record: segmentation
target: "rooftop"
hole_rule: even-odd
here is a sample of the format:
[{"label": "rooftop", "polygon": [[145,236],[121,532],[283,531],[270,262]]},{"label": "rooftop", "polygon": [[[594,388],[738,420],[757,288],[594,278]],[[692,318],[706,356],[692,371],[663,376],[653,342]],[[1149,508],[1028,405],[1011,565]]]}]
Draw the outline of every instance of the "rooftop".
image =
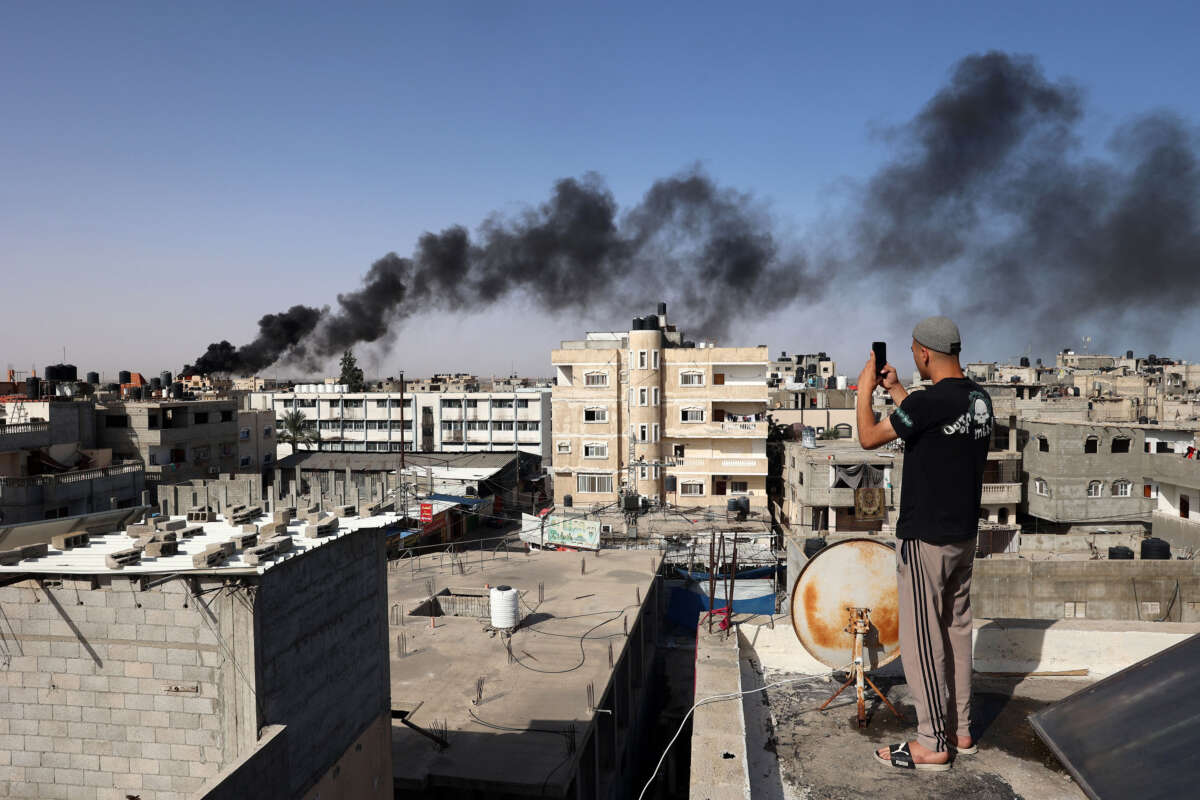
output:
[{"label": "rooftop", "polygon": [[[275,467],[281,469],[300,467],[307,469],[370,471],[397,470],[400,463],[400,453],[345,453],[322,451],[300,451],[276,462]],[[467,469],[477,471],[490,471],[483,477],[488,477],[506,466],[516,458],[516,451],[486,452],[444,452],[428,453],[408,452],[404,454],[406,466],[423,468],[427,466],[446,469]]]},{"label": "rooftop", "polygon": [[[603,551],[602,555],[555,552],[526,554],[483,550],[462,554],[463,572],[439,553],[392,563],[388,576],[393,716],[404,711],[409,721],[426,729],[444,727],[450,746],[443,750],[396,719],[393,723],[394,768],[397,788],[466,787],[491,793],[561,796],[569,784],[595,714],[587,702],[590,684],[598,705],[613,677],[608,648],[617,664],[629,640],[623,632],[635,630],[643,602],[649,597],[661,554],[642,551]],[[486,605],[472,606],[470,596],[484,596],[486,585],[510,585],[520,593],[523,622],[510,641],[515,660],[510,662],[503,637],[488,629]],[[469,611],[437,617],[410,615],[430,597],[428,580],[435,592],[463,593]],[[482,700],[475,704],[478,680],[483,679]],[[545,599],[539,602],[539,583]]]},{"label": "rooftop", "polygon": [[[144,554],[137,562],[117,569],[107,565],[106,556],[133,548],[139,539],[126,533],[122,527],[114,525],[110,530],[90,533],[87,544],[63,550],[50,543],[44,556],[21,559],[15,564],[0,565],[0,574],[149,575],[154,574],[262,574],[276,565],[304,555],[328,542],[361,529],[374,529],[399,524],[401,516],[391,512],[367,517],[344,517],[337,519],[337,531],[315,538],[306,538],[303,532],[305,523],[299,519],[288,522],[287,529],[291,537],[291,548],[256,565],[250,563],[241,547],[219,566],[195,568],[192,557],[204,553],[208,546],[228,542],[232,537],[244,535],[241,524],[236,525],[218,515],[216,522],[188,523],[185,516],[172,516],[170,520],[200,527],[201,532],[193,536],[178,538],[178,553],[169,556],[151,557]],[[31,523],[0,528],[0,551],[27,545],[35,539],[45,542],[59,533],[52,520],[47,523]],[[262,514],[252,520],[259,525],[272,522],[272,515]],[[44,528],[44,536],[37,533]]]}]

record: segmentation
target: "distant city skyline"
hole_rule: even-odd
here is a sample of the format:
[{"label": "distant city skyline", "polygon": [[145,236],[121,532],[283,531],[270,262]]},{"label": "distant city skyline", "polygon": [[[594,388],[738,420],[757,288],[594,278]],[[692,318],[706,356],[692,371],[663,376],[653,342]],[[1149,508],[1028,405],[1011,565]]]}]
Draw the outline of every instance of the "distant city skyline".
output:
[{"label": "distant city skyline", "polygon": [[[622,208],[634,206],[655,181],[698,165],[720,185],[752,194],[788,241],[819,252],[823,233],[846,223],[851,195],[895,155],[888,131],[909,121],[941,87],[962,57],[995,49],[1034,57],[1049,80],[1072,80],[1083,89],[1082,153],[1101,155],[1122,124],[1140,114],[1170,108],[1193,134],[1200,110],[1191,81],[1200,60],[1190,38],[1198,12],[1184,3],[1097,12],[1086,4],[1014,4],[1000,8],[890,7],[851,11],[774,8],[686,14],[667,8],[375,7],[354,15],[318,6],[111,10],[81,3],[8,9],[0,37],[0,100],[11,113],[0,137],[0,256],[8,289],[0,361],[22,372],[66,360],[84,371],[176,371],[213,341],[249,342],[260,316],[301,303],[322,308],[357,288],[370,265],[389,251],[408,257],[422,233],[461,224],[474,233],[495,212],[511,217],[546,200],[556,179],[599,173]],[[548,376],[550,349],[589,330],[619,330],[666,298],[672,321],[689,331],[689,307],[648,287],[622,314],[608,307],[547,312],[518,294],[491,307],[419,312],[396,327],[391,350],[363,344],[355,352],[369,377],[457,372]],[[963,297],[952,273],[934,273],[919,282],[872,287],[841,280],[817,302],[799,295],[772,313],[733,315],[725,344],[767,344],[771,353],[827,350],[847,376],[856,374],[874,338],[888,339],[896,363],[917,316],[988,300]],[[1105,310],[1042,342],[1015,302],[1010,324],[959,314],[969,360],[1045,359],[1091,335],[1094,350],[1200,359],[1198,316],[1165,303],[1178,287],[1164,285],[1164,312],[1132,322]],[[264,374],[301,375],[283,366]]]}]

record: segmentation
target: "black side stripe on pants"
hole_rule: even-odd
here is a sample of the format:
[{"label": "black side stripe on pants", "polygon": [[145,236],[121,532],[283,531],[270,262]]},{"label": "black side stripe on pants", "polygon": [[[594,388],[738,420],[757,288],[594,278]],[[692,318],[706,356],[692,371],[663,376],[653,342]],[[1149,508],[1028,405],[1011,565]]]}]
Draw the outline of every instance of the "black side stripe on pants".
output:
[{"label": "black side stripe on pants", "polygon": [[910,560],[913,573],[914,612],[918,645],[919,661],[923,684],[926,690],[926,701],[930,713],[931,725],[939,751],[947,749],[943,708],[938,684],[936,662],[934,658],[928,622],[928,603],[925,588],[925,577],[920,555],[920,541],[909,540],[916,552]]}]

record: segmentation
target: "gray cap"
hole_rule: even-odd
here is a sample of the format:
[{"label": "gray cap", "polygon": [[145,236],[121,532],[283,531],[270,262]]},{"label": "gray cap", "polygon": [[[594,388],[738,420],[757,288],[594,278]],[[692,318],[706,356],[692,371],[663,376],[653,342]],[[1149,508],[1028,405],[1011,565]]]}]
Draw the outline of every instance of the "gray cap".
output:
[{"label": "gray cap", "polygon": [[919,343],[929,349],[942,353],[956,355],[961,351],[961,339],[958,327],[952,320],[943,316],[933,316],[923,320],[916,325],[913,330],[913,338]]}]

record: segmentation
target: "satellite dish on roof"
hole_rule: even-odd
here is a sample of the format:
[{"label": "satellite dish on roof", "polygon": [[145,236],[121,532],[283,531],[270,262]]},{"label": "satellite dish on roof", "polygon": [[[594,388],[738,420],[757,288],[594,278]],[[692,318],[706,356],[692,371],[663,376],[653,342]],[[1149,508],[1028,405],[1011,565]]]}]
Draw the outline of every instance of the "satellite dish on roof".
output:
[{"label": "satellite dish on roof", "polygon": [[791,621],[797,637],[806,650],[818,661],[833,669],[846,667],[855,646],[855,634],[849,631],[851,609],[868,609],[869,631],[863,638],[863,667],[868,671],[878,669],[900,656],[898,623],[899,615],[895,551],[890,545],[875,539],[854,538],[838,542],[821,550],[808,560],[795,581],[791,596]]}]

